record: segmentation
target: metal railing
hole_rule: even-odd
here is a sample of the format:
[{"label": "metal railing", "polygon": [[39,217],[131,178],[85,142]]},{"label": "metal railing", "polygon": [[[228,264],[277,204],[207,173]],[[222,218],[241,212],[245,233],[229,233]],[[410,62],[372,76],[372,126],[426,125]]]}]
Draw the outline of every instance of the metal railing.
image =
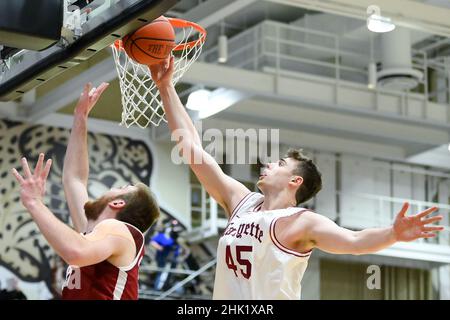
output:
[{"label": "metal railing", "polygon": [[213,259],[207,263],[199,269],[188,276],[184,279],[178,282],[173,286],[169,289],[162,293],[161,294],[156,300],[160,300],[165,298],[183,287],[185,285],[193,280],[200,275],[208,270],[216,264],[216,259]]},{"label": "metal railing", "polygon": [[[228,60],[225,65],[251,70],[266,72],[273,69],[276,75],[285,70],[328,77],[335,80],[338,87],[342,82],[367,83],[368,75],[368,66],[372,59],[370,52],[370,38],[364,41],[355,37],[342,36],[322,31],[267,20],[238,34],[228,40]],[[412,50],[412,63],[414,68],[423,72],[424,76],[419,82],[419,86],[411,92],[420,94],[424,96],[424,109],[427,101],[450,104],[450,58],[444,57],[429,59],[425,50]],[[216,46],[204,52],[202,59],[207,62],[217,63],[218,51]],[[405,96],[405,104],[404,108],[408,109],[409,95],[410,93],[385,89],[376,89],[382,92],[387,92],[399,95]],[[438,81],[440,85],[429,89],[431,75],[434,81]],[[429,75],[429,70],[434,70],[434,74]]]},{"label": "metal railing", "polygon": [[[364,226],[371,225],[376,227],[386,226],[393,223],[395,218],[404,202],[408,202],[410,205],[407,215],[411,215],[416,214],[431,207],[436,207],[440,208],[437,212],[444,216],[450,214],[450,206],[449,204],[415,200],[410,199],[372,194],[352,192],[337,192],[341,206],[346,206],[345,202],[358,202],[365,201],[372,205],[365,208],[365,212],[363,208],[356,216],[344,211],[338,212],[337,217],[341,226],[360,229],[363,224]],[[446,224],[445,219],[439,224],[444,227],[444,232],[440,233],[438,237],[429,239],[420,239],[419,242],[426,242],[441,245],[450,246],[450,225],[448,221]],[[371,212],[367,212],[368,208]]]}]

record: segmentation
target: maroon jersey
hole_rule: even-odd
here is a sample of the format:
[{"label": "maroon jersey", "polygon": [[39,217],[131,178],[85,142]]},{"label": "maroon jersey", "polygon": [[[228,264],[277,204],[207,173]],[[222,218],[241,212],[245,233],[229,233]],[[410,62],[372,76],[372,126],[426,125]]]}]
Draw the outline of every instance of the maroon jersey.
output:
[{"label": "maroon jersey", "polygon": [[63,286],[62,297],[65,300],[138,300],[138,286],[139,266],[144,254],[144,236],[138,229],[131,225],[125,223],[132,235],[136,246],[136,256],[132,263],[128,266],[122,267],[116,267],[106,260],[96,264],[79,268],[71,266],[67,269],[66,280]]}]

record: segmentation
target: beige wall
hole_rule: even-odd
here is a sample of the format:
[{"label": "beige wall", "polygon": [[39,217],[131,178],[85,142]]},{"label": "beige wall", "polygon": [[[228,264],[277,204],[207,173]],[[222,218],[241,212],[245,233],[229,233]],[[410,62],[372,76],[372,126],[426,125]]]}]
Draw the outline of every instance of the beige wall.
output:
[{"label": "beige wall", "polygon": [[171,152],[174,145],[170,143],[161,143],[154,143],[152,150],[155,159],[154,163],[155,163],[152,176],[152,185],[158,198],[159,204],[163,207],[188,227],[191,225],[190,199],[190,192],[189,167],[185,165],[175,165],[171,160]]},{"label": "beige wall", "polygon": [[368,264],[349,262],[336,261],[324,259],[320,261],[320,287],[321,299],[346,300],[419,300],[437,299],[436,295],[432,290],[431,271],[421,269],[381,266],[381,288],[369,290],[367,286],[367,279],[371,276],[367,272]]}]

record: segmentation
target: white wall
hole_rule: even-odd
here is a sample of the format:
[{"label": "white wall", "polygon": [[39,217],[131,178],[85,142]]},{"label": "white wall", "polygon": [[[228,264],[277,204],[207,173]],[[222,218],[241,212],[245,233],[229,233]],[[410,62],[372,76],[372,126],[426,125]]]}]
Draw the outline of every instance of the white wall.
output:
[{"label": "white wall", "polygon": [[367,158],[348,155],[342,155],[340,160],[341,166],[341,190],[342,194],[340,206],[341,218],[341,224],[348,227],[360,228],[375,227],[390,220],[390,212],[385,206],[381,206],[377,200],[368,199],[357,194],[373,194],[389,196],[390,194],[389,169],[387,164],[373,161]]}]

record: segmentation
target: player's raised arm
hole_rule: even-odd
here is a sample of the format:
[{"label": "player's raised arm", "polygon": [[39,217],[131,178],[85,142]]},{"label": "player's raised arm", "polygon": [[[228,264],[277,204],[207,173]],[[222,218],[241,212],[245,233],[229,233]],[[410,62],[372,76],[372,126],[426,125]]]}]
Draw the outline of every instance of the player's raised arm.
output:
[{"label": "player's raised arm", "polygon": [[174,137],[177,138],[178,145],[183,156],[188,162],[191,168],[207,192],[224,208],[229,216],[234,208],[242,198],[250,192],[243,184],[225,174],[215,160],[203,149],[201,140],[190,118],[180,100],[172,83],[172,79],[174,68],[174,61],[172,56],[171,58],[159,64],[150,66],[152,77],[159,90],[168,122],[169,127]]},{"label": "player's raised arm", "polygon": [[436,236],[435,232],[442,231],[444,227],[428,225],[442,219],[442,215],[428,218],[426,217],[438,209],[433,207],[413,216],[406,216],[409,204],[405,203],[402,209],[397,216],[393,225],[385,228],[371,228],[360,231],[352,231],[338,226],[334,222],[327,218],[318,214],[310,213],[306,213],[304,217],[306,223],[304,227],[308,238],[314,247],[333,254],[352,254],[357,255],[374,253],[390,246],[397,242],[407,242],[422,238],[428,238]]},{"label": "player's raised arm", "polygon": [[24,174],[21,176],[15,168],[12,172],[20,186],[21,201],[32,217],[37,224],[40,230],[49,243],[54,249],[67,263],[72,265],[83,266],[95,264],[114,256],[120,256],[130,248],[135,247],[128,234],[126,226],[122,223],[112,219],[106,220],[99,224],[94,228],[93,232],[86,236],[81,235],[56,218],[43,202],[46,182],[51,166],[51,160],[48,159],[44,167],[44,155],[41,153],[35,169],[33,173],[24,157],[21,161]]},{"label": "player's raised arm", "polygon": [[87,221],[84,211],[84,205],[88,200],[87,184],[89,171],[87,139],[87,122],[88,114],[100,97],[103,91],[107,88],[109,84],[103,83],[93,91],[90,83],[85,86],[74,112],[73,124],[65,157],[63,171],[63,185],[66,198],[75,230],[82,232],[86,231]]}]

